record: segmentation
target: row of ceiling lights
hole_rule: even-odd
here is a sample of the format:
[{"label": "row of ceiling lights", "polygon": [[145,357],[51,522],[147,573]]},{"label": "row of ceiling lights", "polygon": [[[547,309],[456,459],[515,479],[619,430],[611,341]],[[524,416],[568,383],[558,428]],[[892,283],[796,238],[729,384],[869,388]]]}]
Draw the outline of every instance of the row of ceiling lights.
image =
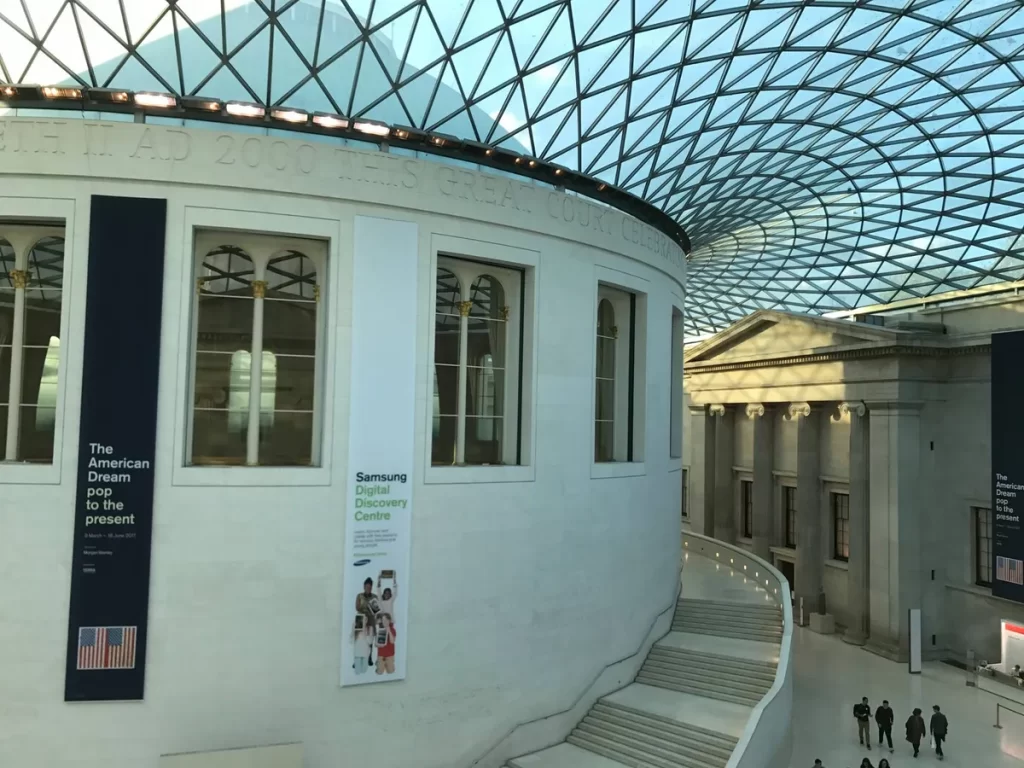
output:
[{"label": "row of ceiling lights", "polygon": [[688,252],[690,245],[687,235],[675,220],[637,196],[592,177],[502,148],[462,139],[450,135],[403,126],[394,126],[378,121],[282,107],[267,107],[259,104],[152,92],[134,92],[116,89],[8,84],[0,86],[0,106],[23,106],[48,102],[49,106],[69,108],[85,106],[104,111],[174,114],[186,118],[251,123],[281,123],[291,129],[309,132],[344,135],[378,143],[393,141],[417,145],[435,153],[463,158],[467,156],[483,164],[498,167],[591,197],[623,210],[660,230]]}]

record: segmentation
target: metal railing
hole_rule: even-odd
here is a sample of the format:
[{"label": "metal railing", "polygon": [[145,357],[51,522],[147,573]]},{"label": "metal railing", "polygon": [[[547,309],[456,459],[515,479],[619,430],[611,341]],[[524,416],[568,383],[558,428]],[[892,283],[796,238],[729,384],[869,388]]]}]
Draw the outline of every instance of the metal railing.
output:
[{"label": "metal railing", "polygon": [[1024,718],[1024,712],[1002,704],[997,701],[996,708],[996,721],[993,727],[998,729],[1002,729],[1000,714],[1000,710],[1006,710]]}]

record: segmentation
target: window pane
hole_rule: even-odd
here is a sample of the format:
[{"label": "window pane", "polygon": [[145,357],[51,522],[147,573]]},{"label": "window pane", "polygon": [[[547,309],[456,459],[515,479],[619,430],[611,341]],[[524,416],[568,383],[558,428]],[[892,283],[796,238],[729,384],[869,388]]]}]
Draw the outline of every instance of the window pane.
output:
[{"label": "window pane", "polygon": [[615,320],[614,309],[610,301],[606,299],[602,299],[599,303],[598,309],[597,328],[597,336],[613,337],[615,334]]},{"label": "window pane", "polygon": [[615,350],[616,340],[599,336],[597,339],[597,357],[596,374],[598,378],[613,379],[615,375]]},{"label": "window pane", "polygon": [[469,395],[466,405],[467,416],[504,416],[504,390],[505,372],[490,367],[472,368],[467,369],[467,380]]},{"label": "window pane", "polygon": [[460,321],[458,316],[438,314],[435,317],[435,343],[434,358],[436,362],[458,366],[459,358]]},{"label": "window pane", "polygon": [[454,465],[456,460],[456,444],[457,416],[435,416],[434,423],[434,434],[432,444],[432,465]]},{"label": "window pane", "polygon": [[315,303],[317,298],[317,273],[313,260],[298,251],[293,250],[269,260],[266,272],[266,280],[268,284],[267,298],[284,299],[300,302]]},{"label": "window pane", "polygon": [[[55,422],[56,382],[59,359],[59,341],[54,337],[50,337],[56,344],[43,347],[25,346],[24,350],[21,407],[18,441],[18,458],[23,461],[40,462],[51,462],[53,457]],[[43,387],[44,377],[48,380],[47,386]]]},{"label": "window pane", "polygon": [[317,302],[285,300],[270,298],[269,293],[264,302],[263,350],[272,352],[276,355],[304,355],[314,358],[316,351],[317,323]]},{"label": "window pane", "polygon": [[596,409],[595,418],[599,421],[612,421],[614,418],[614,387],[615,383],[613,380],[599,379],[596,383]]},{"label": "window pane", "polygon": [[506,323],[502,321],[496,321],[470,317],[468,321],[468,350],[467,361],[470,366],[477,366],[482,365],[485,358],[490,358],[492,365],[498,368],[505,368],[505,343]]},{"label": "window pane", "polygon": [[974,508],[975,536],[976,583],[981,586],[991,586],[992,580],[992,521],[991,510],[987,508]]},{"label": "window pane", "polygon": [[261,466],[310,466],[312,462],[313,426],[313,410],[305,412],[287,412],[275,410],[271,424],[261,424],[260,437],[259,462]]},{"label": "window pane", "polygon": [[253,302],[252,296],[221,296],[203,293],[198,296],[197,338],[197,349],[203,351],[213,351],[232,352],[239,349],[251,350],[252,344]]},{"label": "window pane", "polygon": [[466,428],[466,440],[465,459],[467,464],[501,464],[501,446],[504,420],[500,418],[474,417],[467,417]]},{"label": "window pane", "polygon": [[237,421],[229,427],[229,411],[225,409],[208,410],[196,408],[194,412],[193,431],[192,463],[198,465],[213,464],[244,465],[246,458],[247,428],[247,419],[241,422],[241,427]]},{"label": "window pane", "polygon": [[609,462],[614,460],[614,424],[610,421],[597,421],[595,427],[595,462]]},{"label": "window pane", "polygon": [[687,505],[687,492],[688,488],[687,483],[687,470],[683,469],[681,473],[682,479],[682,495],[681,508],[682,508],[681,515],[685,520],[688,516]]}]

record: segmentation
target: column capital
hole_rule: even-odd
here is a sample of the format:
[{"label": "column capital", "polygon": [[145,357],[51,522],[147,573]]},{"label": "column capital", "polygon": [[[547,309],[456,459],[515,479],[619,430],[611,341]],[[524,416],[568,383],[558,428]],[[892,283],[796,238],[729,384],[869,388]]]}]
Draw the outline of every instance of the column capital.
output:
[{"label": "column capital", "polygon": [[766,409],[763,403],[750,403],[746,405],[745,413],[748,418],[759,418],[765,416]]},{"label": "column capital", "polygon": [[797,403],[791,403],[787,406],[786,417],[789,420],[795,420],[799,417],[809,417],[811,413],[811,407],[809,403],[805,402],[801,402]]},{"label": "column capital", "polygon": [[865,416],[867,412],[866,406],[863,402],[857,401],[845,401],[839,403],[837,407],[838,413],[841,415],[847,415],[861,417]]},{"label": "column capital", "polygon": [[709,407],[709,414],[712,416],[725,416],[727,406],[723,404],[711,404]]}]

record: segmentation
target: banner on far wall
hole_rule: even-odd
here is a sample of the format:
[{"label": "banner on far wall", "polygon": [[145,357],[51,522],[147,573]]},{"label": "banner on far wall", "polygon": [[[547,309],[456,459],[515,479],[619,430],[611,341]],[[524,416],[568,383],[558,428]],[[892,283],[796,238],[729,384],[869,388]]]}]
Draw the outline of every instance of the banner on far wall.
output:
[{"label": "banner on far wall", "polygon": [[90,224],[78,462],[65,685],[65,701],[142,700],[144,691],[152,522],[166,210],[165,199],[92,196]]},{"label": "banner on far wall", "polygon": [[992,595],[1024,603],[1024,528],[1021,523],[1021,515],[1024,510],[1024,411],[1020,406],[1020,393],[1024,377],[1024,331],[993,334],[991,350],[992,482],[992,511],[993,529],[992,552]]},{"label": "banner on far wall", "polygon": [[354,245],[350,416],[342,621],[341,686],[405,679],[408,632],[410,529],[413,499],[417,309],[418,233],[414,223],[359,216],[355,220]]}]

